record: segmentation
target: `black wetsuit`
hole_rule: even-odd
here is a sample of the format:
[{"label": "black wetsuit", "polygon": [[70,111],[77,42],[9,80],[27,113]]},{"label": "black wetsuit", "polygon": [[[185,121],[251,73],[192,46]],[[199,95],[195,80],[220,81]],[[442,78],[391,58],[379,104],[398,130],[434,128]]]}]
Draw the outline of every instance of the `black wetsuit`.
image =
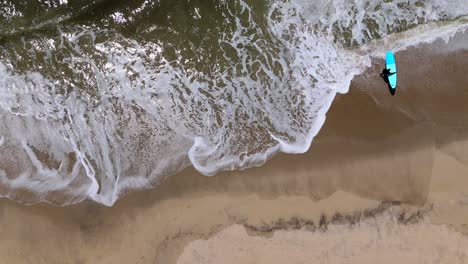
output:
[{"label": "black wetsuit", "polygon": [[393,72],[390,72],[390,70],[385,68],[380,75],[382,77],[387,80],[388,80],[388,77],[394,74],[395,74],[395,72],[391,73]]}]

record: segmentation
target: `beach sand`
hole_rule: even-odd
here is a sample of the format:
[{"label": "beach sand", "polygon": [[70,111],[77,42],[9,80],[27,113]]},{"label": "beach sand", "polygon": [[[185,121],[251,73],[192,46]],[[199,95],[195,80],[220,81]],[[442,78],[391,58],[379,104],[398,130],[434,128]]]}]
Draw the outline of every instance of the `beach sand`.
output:
[{"label": "beach sand", "polygon": [[[168,178],[155,189],[130,193],[110,208],[88,202],[66,207],[56,207],[45,204],[25,206],[6,200],[0,200],[0,252],[3,263],[165,263],[295,263],[383,263],[444,263],[467,263],[468,203],[468,104],[467,50],[437,49],[447,45],[440,43],[424,45],[397,53],[400,86],[395,97],[391,96],[379,76],[383,60],[374,59],[374,67],[354,79],[349,94],[337,96],[327,116],[327,121],[307,153],[300,155],[279,154],[263,166],[242,171],[223,172],[213,177],[202,176],[191,167]],[[458,35],[463,40],[467,35]]]},{"label": "beach sand", "polygon": [[195,263],[222,263],[226,264],[235,263],[337,263],[389,263],[468,263],[468,237],[459,233],[451,231],[447,227],[433,225],[425,221],[421,221],[416,224],[402,224],[397,221],[398,216],[388,213],[366,220],[361,220],[360,224],[352,227],[345,225],[329,225],[326,231],[314,232],[298,230],[290,231],[279,230],[270,238],[265,238],[248,235],[243,226],[235,225],[224,230],[207,241],[199,240],[191,243],[184,251],[178,262],[182,264]]}]

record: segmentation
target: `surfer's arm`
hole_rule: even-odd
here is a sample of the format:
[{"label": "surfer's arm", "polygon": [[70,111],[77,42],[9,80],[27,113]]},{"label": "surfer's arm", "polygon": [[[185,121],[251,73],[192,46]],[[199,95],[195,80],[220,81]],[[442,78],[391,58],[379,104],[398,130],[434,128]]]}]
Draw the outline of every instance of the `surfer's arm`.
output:
[{"label": "surfer's arm", "polygon": [[388,76],[390,76],[396,73],[397,72],[392,72],[394,73],[390,72],[389,71]]}]

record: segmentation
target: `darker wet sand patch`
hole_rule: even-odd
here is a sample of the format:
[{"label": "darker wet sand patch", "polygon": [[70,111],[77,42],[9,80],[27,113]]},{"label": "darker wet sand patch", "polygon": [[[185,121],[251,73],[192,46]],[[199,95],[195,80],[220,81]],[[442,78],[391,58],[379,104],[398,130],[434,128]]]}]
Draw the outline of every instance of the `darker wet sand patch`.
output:
[{"label": "darker wet sand patch", "polygon": [[258,236],[267,237],[271,238],[276,230],[277,231],[306,230],[312,232],[326,232],[329,225],[346,225],[352,228],[360,223],[369,219],[370,218],[374,218],[385,213],[389,213],[395,218],[397,223],[401,225],[418,224],[430,211],[431,206],[409,208],[402,207],[400,202],[383,202],[374,208],[369,208],[362,211],[356,211],[348,214],[344,214],[337,212],[331,216],[323,214],[320,216],[320,220],[316,221],[308,219],[293,217],[287,220],[281,218],[271,223],[265,223],[261,225],[253,225],[241,222],[236,223],[244,226],[248,234]]}]

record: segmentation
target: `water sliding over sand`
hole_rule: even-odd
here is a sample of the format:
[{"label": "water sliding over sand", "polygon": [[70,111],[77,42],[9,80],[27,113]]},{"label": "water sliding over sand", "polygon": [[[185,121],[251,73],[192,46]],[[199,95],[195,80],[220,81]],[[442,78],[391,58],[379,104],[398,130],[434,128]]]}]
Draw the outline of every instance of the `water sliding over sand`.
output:
[{"label": "water sliding over sand", "polygon": [[[44,201],[62,205],[72,204],[88,199],[110,206],[120,197],[131,190],[155,187],[165,178],[191,165],[204,175],[214,175],[220,171],[242,169],[261,165],[278,152],[305,153],[324,123],[326,114],[336,94],[347,92],[352,78],[370,66],[372,59],[381,58],[387,49],[400,51],[417,44],[441,38],[445,40],[467,28],[468,6],[466,0],[452,1],[429,0],[425,1],[300,1],[121,1],[114,3],[107,1],[42,1],[26,4],[5,0],[0,11],[0,195],[28,204]],[[376,98],[383,109],[393,107],[395,111],[408,111],[407,115],[424,114],[425,109],[413,109],[425,102],[406,103],[410,110],[393,106],[386,97]],[[421,88],[410,92],[426,98],[430,94]],[[375,97],[375,83],[367,83],[368,94]],[[402,80],[402,95],[407,84]]]}]

